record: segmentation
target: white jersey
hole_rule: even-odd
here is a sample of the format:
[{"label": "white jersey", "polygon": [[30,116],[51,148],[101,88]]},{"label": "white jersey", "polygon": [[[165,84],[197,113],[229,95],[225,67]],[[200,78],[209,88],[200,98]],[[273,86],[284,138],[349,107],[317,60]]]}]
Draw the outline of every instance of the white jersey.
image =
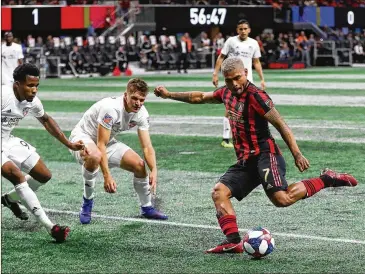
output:
[{"label": "white jersey", "polygon": [[21,45],[14,43],[13,42],[11,46],[6,46],[5,42],[4,44],[3,42],[1,51],[2,79],[2,85],[12,85],[13,81],[13,72],[18,65],[18,60],[24,58]]},{"label": "white jersey", "polygon": [[1,86],[1,94],[2,99],[1,106],[1,124],[2,142],[6,142],[9,138],[11,132],[14,128],[25,116],[30,115],[37,117],[42,117],[44,114],[44,109],[42,104],[38,97],[35,97],[32,102],[24,101],[19,102],[15,96],[14,92],[11,87],[5,86]]},{"label": "white jersey", "polygon": [[81,119],[72,131],[71,133],[71,137],[80,134],[85,134],[91,137],[91,139],[97,144],[97,132],[99,124],[106,128],[111,130],[110,141],[119,133],[123,131],[126,131],[136,126],[141,130],[149,130],[149,115],[145,107],[143,105],[137,113],[133,112],[128,113],[125,109],[124,104],[123,96],[118,97],[107,97],[97,102],[86,111]]},{"label": "white jersey", "polygon": [[244,41],[240,40],[239,35],[232,37],[228,38],[223,47],[221,54],[225,55],[228,57],[237,56],[235,57],[240,57],[248,71],[248,75],[247,77],[249,81],[253,82],[252,67],[252,58],[260,58],[261,54],[259,46],[256,40],[249,37]]}]

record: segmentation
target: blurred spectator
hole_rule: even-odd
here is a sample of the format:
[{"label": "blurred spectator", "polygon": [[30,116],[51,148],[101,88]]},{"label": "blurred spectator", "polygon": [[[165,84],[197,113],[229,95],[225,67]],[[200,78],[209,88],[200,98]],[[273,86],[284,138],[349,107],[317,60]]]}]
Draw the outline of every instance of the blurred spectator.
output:
[{"label": "blurred spectator", "polygon": [[116,11],[117,17],[120,18],[124,16],[123,21],[126,23],[124,24],[128,24],[129,18],[128,14],[130,7],[130,0],[119,0],[118,3],[118,5]]},{"label": "blurred spectator", "polygon": [[40,36],[38,36],[35,44],[35,47],[43,47],[44,43],[43,45],[43,38]]},{"label": "blurred spectator", "polygon": [[213,40],[213,44],[216,50],[216,54],[217,56],[221,54],[220,53],[224,45],[225,40],[221,32],[217,33]]},{"label": "blurred spectator", "polygon": [[169,38],[170,37],[166,37],[165,41],[166,42],[162,43],[161,48],[161,52],[167,53],[171,53],[174,52],[175,48],[172,44]]},{"label": "blurred spectator", "polygon": [[82,69],[83,65],[82,57],[78,50],[78,46],[74,45],[72,50],[69,54],[69,62],[71,69],[76,76],[81,73],[82,73]]},{"label": "blurred spectator", "polygon": [[104,20],[104,24],[103,28],[106,29],[107,29],[112,26],[113,22],[112,12],[110,8],[109,7],[106,11],[106,12]]},{"label": "blurred spectator", "polygon": [[181,62],[183,62],[183,67],[184,73],[187,73],[188,62],[187,60],[189,52],[190,52],[188,46],[185,36],[181,36],[180,39],[180,40],[177,44],[178,59],[177,62],[176,67],[177,65],[177,72],[180,73],[181,73],[180,69],[181,65]]},{"label": "blurred spectator", "polygon": [[280,46],[279,60],[282,61],[289,61],[291,56],[290,55],[290,51],[287,43],[286,42],[282,42]]},{"label": "blurred spectator", "polygon": [[87,29],[87,37],[91,36],[95,37],[93,36],[96,36],[95,29],[93,26],[93,21],[90,21],[89,25]]},{"label": "blurred spectator", "polygon": [[298,35],[295,41],[297,45],[297,48],[300,53],[302,61],[306,63],[307,67],[310,67],[311,65],[310,60],[310,56],[309,54],[310,50],[310,46],[307,38],[304,31],[301,31],[300,35]]},{"label": "blurred spectator", "polygon": [[359,41],[355,43],[354,50],[353,59],[354,63],[363,63],[365,59],[364,50],[362,45]]},{"label": "blurred spectator", "polygon": [[206,32],[203,31],[201,34],[201,39],[200,43],[201,42],[200,46],[203,51],[207,53],[209,53],[211,48],[211,41],[208,36]]}]

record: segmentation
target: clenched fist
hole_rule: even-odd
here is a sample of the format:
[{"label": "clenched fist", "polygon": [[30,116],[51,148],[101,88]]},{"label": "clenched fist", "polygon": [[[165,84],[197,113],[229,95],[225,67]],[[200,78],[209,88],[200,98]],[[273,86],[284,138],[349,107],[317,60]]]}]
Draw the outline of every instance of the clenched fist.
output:
[{"label": "clenched fist", "polygon": [[154,94],[158,97],[160,97],[164,99],[169,98],[169,94],[170,94],[168,90],[163,86],[157,86],[154,91]]}]

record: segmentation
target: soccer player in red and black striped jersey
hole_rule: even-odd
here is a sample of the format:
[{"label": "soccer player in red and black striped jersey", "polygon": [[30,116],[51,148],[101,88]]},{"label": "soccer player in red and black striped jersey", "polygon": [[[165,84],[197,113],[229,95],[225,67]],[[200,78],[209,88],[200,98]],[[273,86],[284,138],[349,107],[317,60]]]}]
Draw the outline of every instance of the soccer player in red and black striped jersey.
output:
[{"label": "soccer player in red and black striped jersey", "polygon": [[280,115],[268,94],[247,80],[247,71],[239,57],[228,57],[222,64],[222,72],[224,76],[226,85],[212,92],[201,92],[197,91],[185,92],[170,92],[163,86],[156,87],[155,96],[194,104],[213,103],[223,103],[228,111],[237,159],[237,163],[231,166],[219,180],[213,189],[212,196],[217,214],[218,222],[226,238],[221,244],[206,251],[208,253],[243,253],[243,244],[239,234],[234,210],[230,198],[234,197],[240,201],[259,185],[262,185],[268,197],[276,207],[287,207],[302,199],[310,197],[325,187],[356,186],[358,181],[352,176],[345,173],[338,173],[328,169],[323,170],[318,178],[306,179],[288,186],[286,179],[286,164],[278,146],[271,134],[268,126],[269,122],[278,130],[291,152],[297,167],[301,172],[309,168],[309,162],[302,154],[291,130]]}]

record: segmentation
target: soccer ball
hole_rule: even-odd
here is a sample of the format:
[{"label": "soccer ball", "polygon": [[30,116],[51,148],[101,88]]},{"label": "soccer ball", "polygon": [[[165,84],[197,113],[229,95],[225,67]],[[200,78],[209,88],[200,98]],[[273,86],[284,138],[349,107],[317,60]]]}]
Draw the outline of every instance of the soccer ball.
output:
[{"label": "soccer ball", "polygon": [[260,258],[265,256],[269,254],[274,250],[275,246],[274,238],[272,236],[267,228],[257,227],[248,231],[245,235],[243,239],[243,244],[245,252],[255,258]]}]

